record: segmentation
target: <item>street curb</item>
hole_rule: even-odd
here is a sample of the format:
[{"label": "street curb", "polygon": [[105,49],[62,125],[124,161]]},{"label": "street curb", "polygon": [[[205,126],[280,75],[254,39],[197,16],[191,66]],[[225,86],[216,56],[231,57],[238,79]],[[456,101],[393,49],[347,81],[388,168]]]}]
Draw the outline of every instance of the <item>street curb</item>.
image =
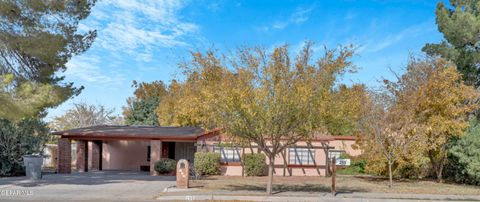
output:
[{"label": "street curb", "polygon": [[186,193],[183,195],[166,195],[158,196],[155,200],[164,201],[198,201],[221,200],[230,201],[234,200],[247,201],[362,201],[360,202],[369,201],[480,201],[480,196],[444,195],[418,195],[414,194],[410,195],[403,194],[365,193],[343,195],[332,196],[329,194],[321,194],[314,196],[263,196],[241,195],[230,195],[208,194],[196,194]]}]

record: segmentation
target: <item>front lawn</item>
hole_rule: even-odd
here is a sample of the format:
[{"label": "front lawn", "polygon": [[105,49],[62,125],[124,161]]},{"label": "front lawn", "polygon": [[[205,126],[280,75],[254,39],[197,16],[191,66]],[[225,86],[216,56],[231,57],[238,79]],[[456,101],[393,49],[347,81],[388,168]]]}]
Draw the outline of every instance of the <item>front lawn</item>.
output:
[{"label": "front lawn", "polygon": [[[364,175],[360,176],[339,175],[337,178],[337,192],[353,192],[397,193],[426,194],[476,195],[480,195],[480,187],[467,185],[451,184],[445,183],[441,184],[431,180],[399,180],[394,182],[394,188],[388,188],[388,178]],[[191,185],[205,190],[236,191],[252,191],[265,192],[267,177],[244,177],[222,176],[213,176],[200,180],[193,180]],[[330,192],[331,181],[331,177],[290,177],[274,176],[274,192]]]}]

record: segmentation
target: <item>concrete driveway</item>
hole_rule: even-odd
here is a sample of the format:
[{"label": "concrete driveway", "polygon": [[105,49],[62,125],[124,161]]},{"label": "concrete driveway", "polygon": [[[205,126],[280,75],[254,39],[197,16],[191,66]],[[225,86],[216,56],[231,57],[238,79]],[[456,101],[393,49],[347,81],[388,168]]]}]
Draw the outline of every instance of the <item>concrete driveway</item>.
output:
[{"label": "concrete driveway", "polygon": [[14,177],[0,178],[0,201],[152,201],[166,188],[175,185],[175,176],[149,176],[148,172],[101,171],[100,171],[96,172],[79,173],[65,174],[50,174],[44,175],[42,180],[34,182],[28,180],[24,177]]}]

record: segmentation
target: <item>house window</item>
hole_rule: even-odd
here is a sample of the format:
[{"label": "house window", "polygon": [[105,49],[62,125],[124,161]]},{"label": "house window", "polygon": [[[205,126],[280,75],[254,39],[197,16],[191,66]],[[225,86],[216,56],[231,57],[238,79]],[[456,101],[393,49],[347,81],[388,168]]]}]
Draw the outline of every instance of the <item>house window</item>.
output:
[{"label": "house window", "polygon": [[226,147],[222,147],[214,146],[214,152],[220,153],[222,162],[240,162],[240,149],[238,148]]},{"label": "house window", "polygon": [[150,162],[151,150],[151,146],[147,146],[147,162]]},{"label": "house window", "polygon": [[330,150],[328,154],[329,154],[329,159],[335,158],[336,159],[340,159],[342,154],[346,152],[342,150]]},{"label": "house window", "polygon": [[289,148],[289,164],[296,165],[312,165],[314,164],[315,154],[314,149],[306,148]]}]

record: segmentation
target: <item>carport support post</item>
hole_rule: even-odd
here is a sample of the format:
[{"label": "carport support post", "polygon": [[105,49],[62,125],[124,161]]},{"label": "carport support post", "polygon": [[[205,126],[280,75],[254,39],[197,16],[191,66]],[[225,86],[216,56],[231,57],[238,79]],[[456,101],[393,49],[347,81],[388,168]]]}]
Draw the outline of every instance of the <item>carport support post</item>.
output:
[{"label": "carport support post", "polygon": [[58,141],[57,158],[58,156],[57,165],[57,172],[61,174],[67,174],[71,173],[71,161],[72,163],[71,154],[71,140],[67,138],[59,138]]},{"label": "carport support post", "polygon": [[102,170],[102,144],[103,144],[102,140],[95,140],[93,141],[89,141],[88,144],[88,151],[89,149],[88,156],[88,169],[90,170],[94,170],[99,171],[97,170]]},{"label": "carport support post", "polygon": [[155,162],[156,162],[161,159],[162,143],[160,140],[151,140],[150,143],[151,152],[150,153],[150,174],[153,176],[157,175],[157,173],[154,168]]},{"label": "carport support post", "polygon": [[76,168],[78,172],[87,172],[88,170],[88,141],[84,140],[77,140],[77,146]]}]

